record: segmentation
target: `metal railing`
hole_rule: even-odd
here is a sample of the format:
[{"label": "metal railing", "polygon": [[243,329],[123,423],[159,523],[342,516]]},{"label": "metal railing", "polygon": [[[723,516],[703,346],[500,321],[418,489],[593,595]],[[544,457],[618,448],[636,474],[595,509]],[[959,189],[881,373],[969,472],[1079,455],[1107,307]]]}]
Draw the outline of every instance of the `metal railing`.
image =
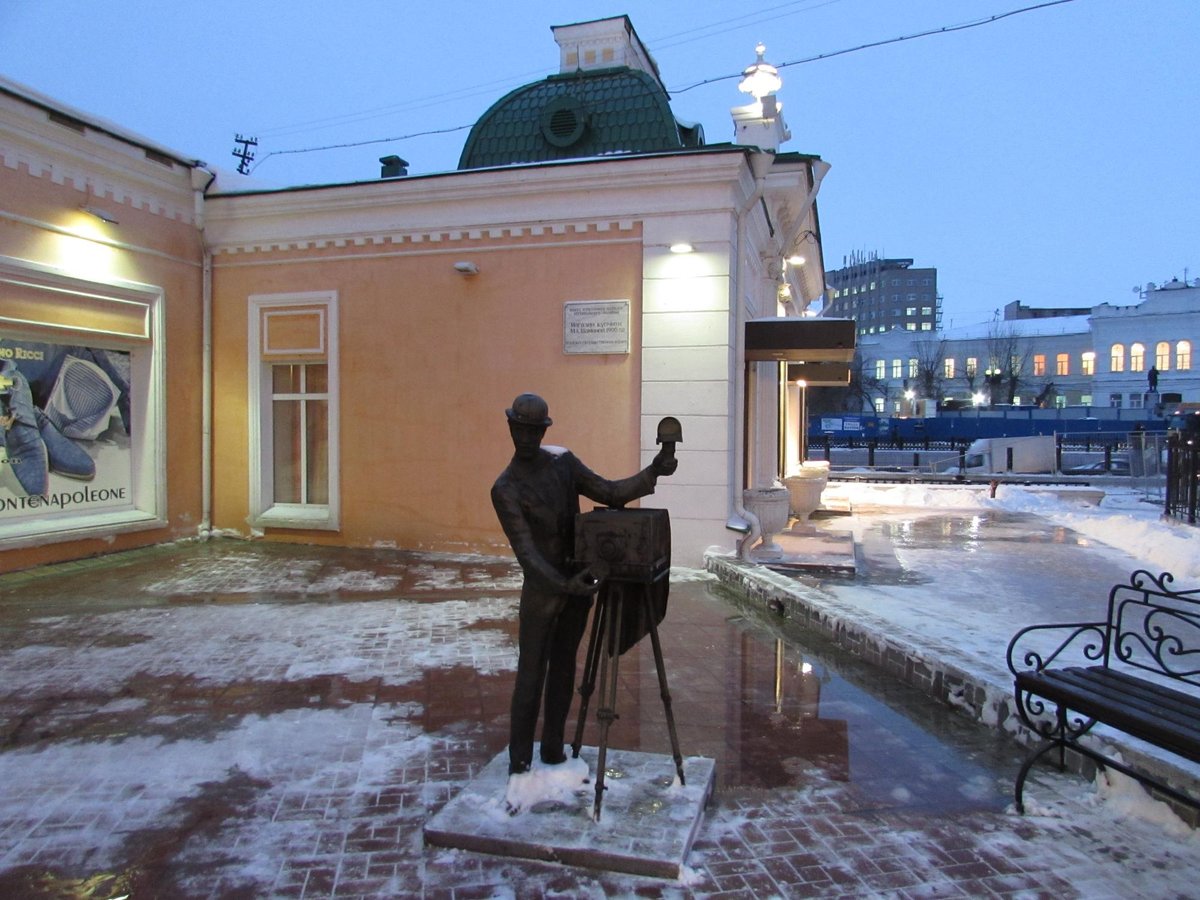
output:
[{"label": "metal railing", "polygon": [[1170,434],[1167,439],[1165,515],[1192,525],[1197,525],[1198,492],[1200,494],[1200,438],[1190,433],[1176,432]]}]

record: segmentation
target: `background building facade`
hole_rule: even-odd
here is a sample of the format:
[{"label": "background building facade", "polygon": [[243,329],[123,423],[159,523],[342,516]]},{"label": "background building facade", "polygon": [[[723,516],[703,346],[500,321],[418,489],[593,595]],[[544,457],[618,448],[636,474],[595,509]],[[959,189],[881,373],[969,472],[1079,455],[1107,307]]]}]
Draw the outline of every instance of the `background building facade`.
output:
[{"label": "background building facade", "polygon": [[859,335],[881,334],[896,330],[927,334],[940,331],[941,322],[941,298],[938,292],[936,267],[914,268],[912,259],[882,258],[873,253],[852,258],[840,269],[826,272],[826,297],[823,315],[854,319]]}]

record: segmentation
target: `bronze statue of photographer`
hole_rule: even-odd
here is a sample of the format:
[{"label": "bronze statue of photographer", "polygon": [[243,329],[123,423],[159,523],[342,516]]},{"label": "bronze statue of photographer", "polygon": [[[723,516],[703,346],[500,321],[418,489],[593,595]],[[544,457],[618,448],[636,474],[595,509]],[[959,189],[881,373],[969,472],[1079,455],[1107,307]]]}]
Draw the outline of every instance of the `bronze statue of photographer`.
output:
[{"label": "bronze statue of photographer", "polygon": [[491,495],[494,508],[524,574],[519,613],[519,660],[512,700],[509,757],[509,775],[530,771],[539,706],[544,706],[540,756],[543,763],[553,765],[566,761],[564,732],[574,690],[577,650],[587,625],[588,614],[600,582],[588,569],[573,570],[575,524],[580,495],[614,508],[653,492],[658,478],[673,474],[678,464],[672,453],[662,450],[649,467],[628,478],[612,481],[595,474],[569,451],[540,446],[546,430],[552,423],[545,400],[528,392],[517,397],[506,413],[515,451],[512,460],[493,485]]}]

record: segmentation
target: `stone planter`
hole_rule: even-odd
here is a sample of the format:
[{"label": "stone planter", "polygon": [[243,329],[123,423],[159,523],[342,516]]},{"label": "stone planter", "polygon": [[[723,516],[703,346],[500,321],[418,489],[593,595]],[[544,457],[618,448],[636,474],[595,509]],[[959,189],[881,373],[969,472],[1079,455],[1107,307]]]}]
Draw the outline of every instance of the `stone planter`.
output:
[{"label": "stone planter", "polygon": [[820,506],[822,493],[828,481],[828,462],[804,462],[799,472],[784,479],[784,483],[789,495],[791,513],[798,520],[792,530],[809,530],[808,517]]},{"label": "stone planter", "polygon": [[786,487],[772,487],[770,488],[750,489],[743,491],[743,501],[746,509],[758,519],[761,529],[761,544],[749,549],[749,556],[761,560],[771,560],[780,558],[783,554],[782,548],[774,541],[774,536],[786,529],[789,520],[790,496]]}]

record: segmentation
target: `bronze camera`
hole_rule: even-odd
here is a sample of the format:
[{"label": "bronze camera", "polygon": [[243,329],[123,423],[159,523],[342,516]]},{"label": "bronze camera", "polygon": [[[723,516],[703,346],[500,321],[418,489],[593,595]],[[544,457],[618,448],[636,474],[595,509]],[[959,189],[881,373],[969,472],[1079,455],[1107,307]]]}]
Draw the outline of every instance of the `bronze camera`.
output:
[{"label": "bronze camera", "polygon": [[599,508],[576,516],[575,557],[577,562],[587,565],[596,574],[611,580],[645,584],[652,584],[670,575],[670,527],[668,510],[662,509],[621,509]]}]

